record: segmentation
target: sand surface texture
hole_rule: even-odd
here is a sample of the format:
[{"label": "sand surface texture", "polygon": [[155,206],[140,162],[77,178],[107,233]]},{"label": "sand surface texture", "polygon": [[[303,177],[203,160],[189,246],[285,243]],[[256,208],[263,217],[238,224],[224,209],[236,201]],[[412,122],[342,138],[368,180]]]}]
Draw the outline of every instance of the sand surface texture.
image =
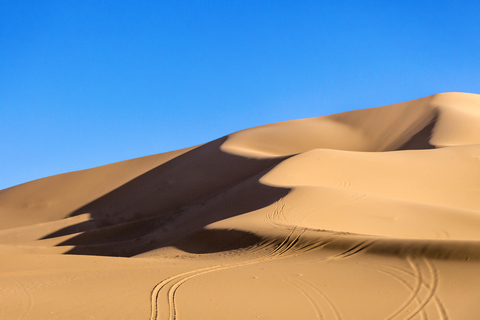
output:
[{"label": "sand surface texture", "polygon": [[282,122],[244,130],[200,146],[45,178],[0,191],[0,319],[307,319],[479,319],[480,313],[480,96],[466,93],[444,93],[403,103],[315,118]]}]

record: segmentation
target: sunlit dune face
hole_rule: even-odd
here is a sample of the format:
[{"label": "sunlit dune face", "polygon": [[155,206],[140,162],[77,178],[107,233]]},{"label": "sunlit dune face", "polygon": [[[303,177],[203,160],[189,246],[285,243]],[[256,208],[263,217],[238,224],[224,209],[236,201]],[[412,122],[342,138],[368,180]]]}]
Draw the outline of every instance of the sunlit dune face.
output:
[{"label": "sunlit dune face", "polygon": [[272,124],[240,131],[199,146],[45,178],[0,191],[0,300],[8,307],[0,308],[0,319],[265,319],[474,319],[478,313],[480,256],[480,101],[478,94],[446,93],[398,104],[320,117]]}]

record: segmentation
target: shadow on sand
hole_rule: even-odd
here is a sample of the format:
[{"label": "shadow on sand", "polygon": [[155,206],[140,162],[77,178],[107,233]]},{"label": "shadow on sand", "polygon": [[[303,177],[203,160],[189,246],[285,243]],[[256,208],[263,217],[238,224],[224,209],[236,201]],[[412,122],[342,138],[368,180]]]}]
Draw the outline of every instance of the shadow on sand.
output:
[{"label": "shadow on sand", "polygon": [[[220,147],[227,138],[223,137],[185,153],[141,175],[118,188],[72,212],[70,216],[88,213],[92,220],[63,228],[48,235],[41,239],[72,235],[68,240],[62,242],[58,246],[75,246],[66,253],[111,256],[132,256],[159,248],[202,229],[208,224],[268,206],[288,193],[290,189],[269,187],[261,184],[258,179],[287,157],[263,159],[253,159],[225,153]],[[210,249],[203,246],[205,252],[214,252],[218,246],[212,243]],[[213,233],[204,231],[205,241],[211,241]],[[219,239],[217,231],[214,238]],[[201,236],[196,240],[203,241]]]}]

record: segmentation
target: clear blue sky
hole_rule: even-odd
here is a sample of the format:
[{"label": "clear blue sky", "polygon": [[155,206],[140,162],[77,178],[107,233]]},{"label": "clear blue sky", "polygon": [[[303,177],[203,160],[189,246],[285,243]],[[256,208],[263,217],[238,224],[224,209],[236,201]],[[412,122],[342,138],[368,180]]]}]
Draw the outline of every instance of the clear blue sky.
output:
[{"label": "clear blue sky", "polygon": [[0,0],[0,189],[46,176],[172,150],[207,142],[235,131],[272,122],[325,115],[355,109],[391,104],[445,91],[480,92],[480,1],[408,1],[96,1],[44,1]]}]

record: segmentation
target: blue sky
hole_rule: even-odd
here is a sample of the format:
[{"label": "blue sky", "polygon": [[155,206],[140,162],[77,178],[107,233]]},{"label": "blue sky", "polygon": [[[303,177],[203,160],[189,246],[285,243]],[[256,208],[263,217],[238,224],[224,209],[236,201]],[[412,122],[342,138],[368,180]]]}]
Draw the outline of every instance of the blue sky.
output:
[{"label": "blue sky", "polygon": [[46,176],[182,148],[210,141],[235,131],[272,122],[325,115],[354,109],[379,106],[413,99],[445,91],[480,93],[480,1],[245,1],[0,1],[0,189]]}]

